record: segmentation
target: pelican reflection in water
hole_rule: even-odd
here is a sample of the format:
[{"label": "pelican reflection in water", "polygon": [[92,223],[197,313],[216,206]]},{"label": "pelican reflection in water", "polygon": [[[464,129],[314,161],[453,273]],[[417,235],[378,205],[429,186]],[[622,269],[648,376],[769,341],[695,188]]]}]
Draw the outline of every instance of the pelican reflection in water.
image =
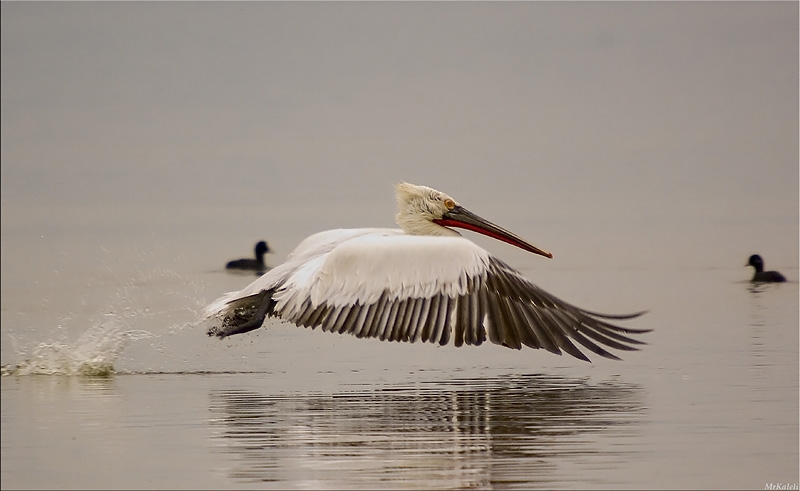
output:
[{"label": "pelican reflection in water", "polygon": [[[575,488],[596,486],[599,469],[604,469],[606,479],[623,479],[642,437],[641,430],[647,411],[642,387],[614,380],[602,382],[543,375],[505,375],[496,377],[423,382],[413,384],[369,386],[328,394],[220,389],[210,391],[209,412],[219,448],[232,459],[231,476],[238,482],[269,483],[278,488],[302,487],[348,489],[372,487],[378,481],[383,488],[469,489],[484,488],[533,488],[564,481],[563,472],[571,472]],[[616,481],[601,481],[607,487],[616,487]]]},{"label": "pelican reflection in water", "polygon": [[300,326],[382,340],[462,345],[480,345],[486,341],[518,350],[522,345],[559,354],[563,351],[582,360],[589,360],[573,342],[601,356],[614,359],[619,358],[605,349],[632,350],[644,343],[631,337],[650,330],[621,327],[608,321],[630,319],[643,314],[612,315],[596,313],[572,305],[541,289],[504,262],[452,229],[458,227],[477,232],[547,258],[552,255],[508,231],[470,212],[445,193],[424,186],[402,183],[396,186],[398,229],[375,228],[337,229],[317,233],[303,240],[282,265],[274,268],[242,290],[224,295],[206,308],[205,315],[214,322],[207,334],[222,338],[260,328],[267,316],[276,317]]}]

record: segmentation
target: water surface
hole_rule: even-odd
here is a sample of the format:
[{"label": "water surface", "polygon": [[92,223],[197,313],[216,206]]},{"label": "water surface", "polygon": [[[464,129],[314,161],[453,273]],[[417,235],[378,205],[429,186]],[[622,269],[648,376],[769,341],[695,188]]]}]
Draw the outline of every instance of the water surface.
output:
[{"label": "water surface", "polygon": [[[489,488],[761,489],[798,483],[798,237],[798,4],[794,2],[559,2],[375,3],[209,2],[187,3],[2,2],[2,42],[0,331],[3,489],[76,488],[440,489]],[[203,307],[225,292],[244,288],[255,276],[224,272],[227,260],[248,256],[259,239],[270,242],[269,264],[279,264],[302,238],[321,229],[393,225],[392,185],[404,180],[441,189],[472,210],[555,254],[551,261],[469,234],[478,243],[557,296],[589,310],[614,313],[649,310],[629,325],[652,329],[642,350],[588,363],[539,351],[386,343],[306,330],[271,320],[262,329],[221,341],[208,338],[199,317]],[[786,284],[752,286],[744,262],[755,252],[791,280]]]}]

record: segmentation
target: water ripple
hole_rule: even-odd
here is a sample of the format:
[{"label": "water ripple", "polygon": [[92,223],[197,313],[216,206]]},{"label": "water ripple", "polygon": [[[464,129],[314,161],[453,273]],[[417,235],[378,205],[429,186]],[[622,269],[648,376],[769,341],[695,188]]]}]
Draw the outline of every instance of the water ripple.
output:
[{"label": "water ripple", "polygon": [[535,375],[507,378],[472,379],[407,387],[374,388],[327,395],[267,395],[247,390],[217,390],[210,393],[210,411],[219,451],[231,457],[230,478],[244,482],[274,483],[277,487],[320,488],[499,488],[564,486],[566,475],[577,466],[598,471],[597,480],[574,485],[610,485],[602,476],[614,475],[628,458],[633,458],[644,408],[643,391],[639,386],[608,382],[593,384],[587,380]]}]

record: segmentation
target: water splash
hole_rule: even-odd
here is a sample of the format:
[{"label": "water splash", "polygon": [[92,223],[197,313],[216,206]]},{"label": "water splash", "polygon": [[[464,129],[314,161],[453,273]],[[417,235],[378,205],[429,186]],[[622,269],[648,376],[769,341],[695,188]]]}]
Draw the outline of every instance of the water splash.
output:
[{"label": "water splash", "polygon": [[89,329],[81,335],[75,344],[59,342],[41,343],[31,351],[30,355],[16,348],[16,352],[25,360],[14,366],[6,365],[2,366],[2,376],[15,375],[55,375],[108,377],[115,373],[114,364],[124,350],[129,341],[153,337],[152,333],[142,330],[124,330],[123,322],[115,313],[105,314],[105,321]]}]

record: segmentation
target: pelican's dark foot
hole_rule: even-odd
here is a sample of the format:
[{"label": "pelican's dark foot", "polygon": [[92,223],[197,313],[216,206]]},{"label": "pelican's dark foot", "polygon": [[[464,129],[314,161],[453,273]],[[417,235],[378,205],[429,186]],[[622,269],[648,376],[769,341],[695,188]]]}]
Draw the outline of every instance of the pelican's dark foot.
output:
[{"label": "pelican's dark foot", "polygon": [[248,332],[259,328],[263,323],[266,316],[271,310],[274,304],[269,291],[262,291],[262,292],[231,302],[227,308],[222,311],[220,316],[215,320],[220,323],[211,327],[207,330],[207,335],[223,338],[233,335]]}]

